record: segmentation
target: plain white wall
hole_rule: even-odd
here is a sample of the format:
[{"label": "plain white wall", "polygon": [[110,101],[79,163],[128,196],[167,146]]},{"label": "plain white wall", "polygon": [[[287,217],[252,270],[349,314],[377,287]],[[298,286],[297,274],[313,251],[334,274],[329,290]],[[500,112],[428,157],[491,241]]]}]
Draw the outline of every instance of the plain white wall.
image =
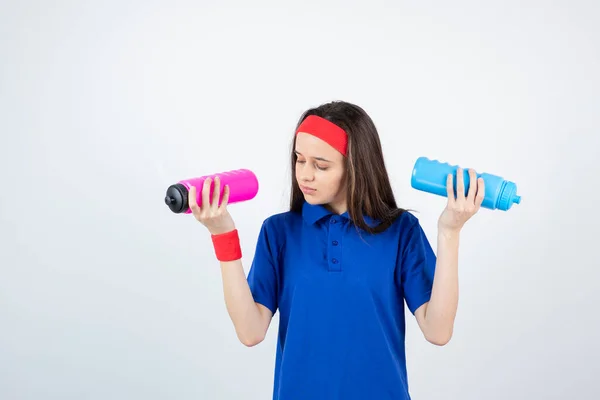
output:
[{"label": "plain white wall", "polygon": [[190,217],[172,214],[163,203],[165,188],[179,179],[237,168],[251,168],[262,184],[256,200],[229,208],[241,232],[246,270],[250,264],[261,221],[269,215],[286,209],[289,186],[289,148],[294,126],[303,109],[334,99],[356,102],[369,112],[379,128],[391,177],[400,205],[415,209],[435,247],[435,225],[446,199],[410,189],[410,172],[415,159],[423,155],[501,175],[516,182],[524,201],[507,212],[482,210],[463,230],[460,255],[460,302],[454,339],[441,349],[425,342],[411,317],[407,337],[410,388],[414,399],[598,399],[598,343],[598,237],[600,66],[600,7],[596,1],[424,2],[218,2],[199,1],[2,2],[0,13],[0,175],[0,399],[266,399],[271,397],[277,315],[265,342],[249,350],[238,342],[224,305],[220,273],[206,229]]}]

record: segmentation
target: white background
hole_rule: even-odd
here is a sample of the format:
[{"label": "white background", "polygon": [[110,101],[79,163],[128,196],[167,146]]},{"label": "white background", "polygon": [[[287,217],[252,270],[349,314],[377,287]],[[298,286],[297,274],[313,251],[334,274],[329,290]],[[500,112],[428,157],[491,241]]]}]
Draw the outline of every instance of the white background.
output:
[{"label": "white background", "polygon": [[517,183],[523,201],[507,212],[483,210],[463,229],[460,254],[460,302],[454,337],[445,348],[426,343],[412,317],[408,319],[407,348],[410,389],[414,399],[598,399],[598,360],[599,216],[600,5],[595,1],[294,2],[212,2],[198,1],[59,2],[3,1],[0,11],[0,399],[268,399],[271,395],[277,323],[277,315],[264,343],[249,349],[238,342],[224,305],[220,273],[206,229],[189,216],[172,214],[163,203],[165,188],[180,179],[238,168],[251,168],[260,179],[260,191],[255,200],[229,207],[241,234],[246,270],[251,261],[260,224],[267,216],[286,209],[289,190],[289,150],[295,123],[304,109],[337,99],[358,103],[371,115],[379,129],[394,190],[401,206],[415,209],[435,249],[436,222],[446,200],[410,188],[411,167],[421,155],[500,175]]}]

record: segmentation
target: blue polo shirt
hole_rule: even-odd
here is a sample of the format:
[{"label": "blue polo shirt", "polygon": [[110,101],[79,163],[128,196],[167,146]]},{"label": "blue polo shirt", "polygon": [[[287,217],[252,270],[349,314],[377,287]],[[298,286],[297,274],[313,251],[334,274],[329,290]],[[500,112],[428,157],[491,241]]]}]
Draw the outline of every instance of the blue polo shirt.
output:
[{"label": "blue polo shirt", "polygon": [[[430,298],[435,268],[436,257],[416,217],[405,211],[384,233],[372,234],[356,229],[346,213],[341,215],[333,214],[323,207],[305,202],[301,213],[286,212],[267,217],[261,228],[254,258],[247,279],[255,301],[267,307],[274,313],[278,310],[280,319],[275,365],[273,400],[322,400],[409,399],[405,354],[405,324],[404,301],[412,313]],[[376,222],[367,218],[369,225]]]}]

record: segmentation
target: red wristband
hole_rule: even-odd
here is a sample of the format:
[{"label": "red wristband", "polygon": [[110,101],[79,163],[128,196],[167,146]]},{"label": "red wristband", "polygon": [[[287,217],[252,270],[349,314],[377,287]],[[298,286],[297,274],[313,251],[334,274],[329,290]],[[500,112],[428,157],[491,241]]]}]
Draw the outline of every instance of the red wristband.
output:
[{"label": "red wristband", "polygon": [[212,240],[216,256],[219,261],[232,261],[236,260],[241,259],[242,256],[239,238],[237,228],[231,231],[223,234],[211,235]]}]

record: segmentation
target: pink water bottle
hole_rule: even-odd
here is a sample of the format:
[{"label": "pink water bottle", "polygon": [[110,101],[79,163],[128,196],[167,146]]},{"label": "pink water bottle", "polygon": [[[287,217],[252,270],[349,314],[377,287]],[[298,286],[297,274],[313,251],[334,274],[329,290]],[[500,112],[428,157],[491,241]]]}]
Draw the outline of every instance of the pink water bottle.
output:
[{"label": "pink water bottle", "polygon": [[220,186],[219,205],[223,197],[225,184],[229,186],[229,197],[228,204],[236,203],[253,199],[257,194],[259,186],[258,180],[254,173],[247,169],[238,169],[219,173],[182,180],[175,184],[169,186],[166,193],[165,202],[170,209],[175,213],[191,213],[188,202],[189,190],[191,186],[195,186],[197,191],[197,205],[202,206],[202,191],[204,182],[208,177],[212,178],[210,189],[210,198],[212,203],[212,199],[214,188],[214,179],[217,175],[220,179]]}]

